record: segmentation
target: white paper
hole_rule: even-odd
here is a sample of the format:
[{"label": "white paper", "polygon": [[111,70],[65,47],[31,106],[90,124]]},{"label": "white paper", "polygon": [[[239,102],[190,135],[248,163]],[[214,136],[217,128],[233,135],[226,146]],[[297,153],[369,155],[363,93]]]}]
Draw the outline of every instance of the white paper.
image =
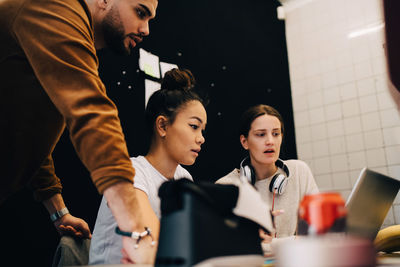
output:
[{"label": "white paper", "polygon": [[145,79],[145,108],[147,105],[148,101],[150,97],[153,93],[161,88],[161,84],[157,82],[155,82],[151,80]]},{"label": "white paper", "polygon": [[261,197],[258,191],[251,185],[247,182],[242,182],[237,184],[239,188],[239,194],[236,206],[233,213],[239,216],[244,217],[253,221],[257,223],[262,226],[272,234],[274,230],[270,209]]},{"label": "white paper", "polygon": [[160,79],[159,57],[148,52],[141,48],[139,50],[140,55],[139,60],[139,68],[148,75],[153,77],[156,78]]},{"label": "white paper", "polygon": [[164,62],[160,62],[161,77],[164,77],[165,73],[170,70],[174,68],[178,68],[179,67],[175,64],[168,63]]}]

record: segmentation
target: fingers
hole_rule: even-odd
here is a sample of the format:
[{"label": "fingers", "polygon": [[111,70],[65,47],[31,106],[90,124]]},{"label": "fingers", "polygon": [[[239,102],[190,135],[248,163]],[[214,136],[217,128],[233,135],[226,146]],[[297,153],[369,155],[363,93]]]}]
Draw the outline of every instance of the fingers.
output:
[{"label": "fingers", "polygon": [[284,213],[284,210],[282,209],[280,210],[278,210],[272,211],[272,215],[274,216],[278,216]]},{"label": "fingers", "polygon": [[154,264],[156,254],[157,250],[155,249],[158,247],[150,245],[151,239],[147,237],[140,241],[139,247],[136,247],[136,240],[132,239],[133,238],[122,236],[123,247],[127,255],[127,259],[129,259],[135,263],[148,264]]},{"label": "fingers", "polygon": [[133,261],[129,259],[129,255],[126,252],[124,248],[122,248],[121,253],[122,251],[122,256],[121,263],[124,264],[131,264],[135,263]]},{"label": "fingers", "polygon": [[262,240],[263,243],[270,243],[272,240],[272,236],[266,233],[263,229],[259,229],[259,235]]},{"label": "fingers", "polygon": [[262,239],[264,239],[268,237],[269,235],[270,237],[270,235],[266,233],[263,229],[259,229],[259,234]]},{"label": "fingers", "polygon": [[79,224],[77,228],[78,228],[79,231],[82,235],[82,237],[88,238],[90,239],[91,238],[91,234],[88,224],[84,221],[82,220],[80,224]]},{"label": "fingers", "polygon": [[63,234],[72,235],[77,237],[84,238],[91,238],[91,234],[90,229],[87,223],[83,220],[79,218],[73,216],[69,214],[67,214],[61,218],[59,225],[55,225],[62,235]]},{"label": "fingers", "polygon": [[60,225],[59,227],[59,231],[61,235],[68,235],[75,236],[81,238],[85,235],[80,231],[77,231],[74,227],[70,226]]},{"label": "fingers", "polygon": [[58,227],[61,232],[63,233],[67,233],[74,234],[76,232],[75,228],[71,227],[73,226],[67,225],[59,225]]}]

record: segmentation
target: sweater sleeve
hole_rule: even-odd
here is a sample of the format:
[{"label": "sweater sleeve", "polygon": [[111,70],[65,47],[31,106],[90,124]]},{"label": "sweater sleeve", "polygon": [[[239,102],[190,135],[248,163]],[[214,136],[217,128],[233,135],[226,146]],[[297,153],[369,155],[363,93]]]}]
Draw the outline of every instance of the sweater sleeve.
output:
[{"label": "sweater sleeve", "polygon": [[53,103],[65,119],[70,135],[71,140],[79,157],[90,172],[94,183],[100,193],[113,184],[123,180],[133,182],[134,170],[130,162],[126,145],[115,105],[106,95],[105,88],[98,75],[98,61],[94,44],[94,37],[90,19],[79,1],[73,0],[36,0],[26,2],[16,17],[12,28],[14,34],[30,63],[36,76]]},{"label": "sweater sleeve", "polygon": [[235,169],[223,177],[219,179],[214,183],[218,184],[226,184],[239,185],[240,183],[240,174],[238,169]]},{"label": "sweater sleeve", "polygon": [[55,175],[54,168],[53,160],[50,155],[42,164],[40,168],[31,181],[30,186],[34,192],[34,198],[38,201],[42,201],[48,199],[55,194],[61,193],[62,187],[59,178]]}]

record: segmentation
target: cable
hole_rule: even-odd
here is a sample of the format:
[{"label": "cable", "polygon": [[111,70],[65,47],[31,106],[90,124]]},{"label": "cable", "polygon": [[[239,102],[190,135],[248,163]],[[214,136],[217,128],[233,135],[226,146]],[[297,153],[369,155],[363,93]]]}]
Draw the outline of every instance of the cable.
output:
[{"label": "cable", "polygon": [[[272,208],[272,213],[274,210],[274,203],[276,192],[278,190],[274,189],[273,191],[273,195]],[[277,237],[277,233],[275,230],[275,239]]]}]

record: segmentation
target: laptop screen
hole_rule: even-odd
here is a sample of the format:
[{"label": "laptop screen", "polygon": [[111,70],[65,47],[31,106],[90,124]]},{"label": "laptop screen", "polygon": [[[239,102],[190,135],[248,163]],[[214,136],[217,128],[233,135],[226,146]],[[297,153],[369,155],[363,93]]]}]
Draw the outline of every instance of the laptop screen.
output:
[{"label": "laptop screen", "polygon": [[347,231],[348,233],[364,237],[374,240],[383,223],[390,208],[400,188],[400,181],[368,169],[369,168],[364,168],[361,172],[353,188],[347,201],[346,206],[348,212],[347,217]]}]

